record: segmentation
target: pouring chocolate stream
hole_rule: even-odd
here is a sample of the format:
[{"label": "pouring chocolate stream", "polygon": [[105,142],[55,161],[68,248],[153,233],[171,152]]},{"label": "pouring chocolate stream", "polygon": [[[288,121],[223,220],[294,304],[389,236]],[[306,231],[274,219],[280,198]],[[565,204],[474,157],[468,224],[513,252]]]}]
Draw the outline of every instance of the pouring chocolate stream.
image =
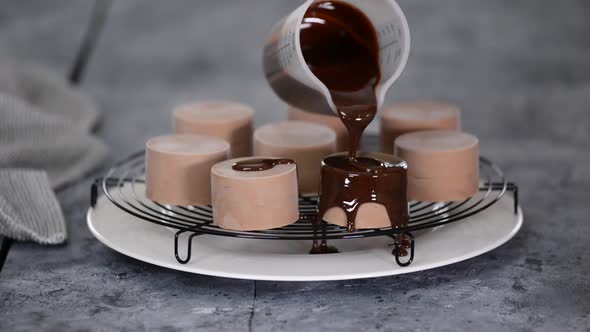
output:
[{"label": "pouring chocolate stream", "polygon": [[[348,130],[350,138],[348,156],[342,155],[331,156],[325,159],[322,165],[319,218],[323,218],[326,211],[333,207],[343,208],[347,219],[347,229],[350,233],[355,230],[355,221],[358,210],[364,203],[378,203],[385,207],[392,227],[401,227],[407,224],[408,218],[406,191],[406,168],[382,159],[386,155],[375,155],[358,158],[357,152],[363,131],[376,115],[378,102],[375,90],[381,79],[379,60],[379,44],[376,30],[367,16],[352,5],[339,1],[322,1],[311,4],[303,18],[300,33],[300,43],[303,56],[310,70],[328,89],[337,110],[338,115]],[[319,251],[316,242],[313,247]]]},{"label": "pouring chocolate stream", "polygon": [[376,32],[370,20],[361,11],[346,3],[337,1],[323,1],[312,4],[308,9],[301,24],[300,41],[303,56],[310,70],[329,90],[339,116],[347,128],[350,134],[349,155],[355,157],[363,131],[373,119],[377,111],[377,100],[375,89],[381,78],[379,63],[379,45]]}]

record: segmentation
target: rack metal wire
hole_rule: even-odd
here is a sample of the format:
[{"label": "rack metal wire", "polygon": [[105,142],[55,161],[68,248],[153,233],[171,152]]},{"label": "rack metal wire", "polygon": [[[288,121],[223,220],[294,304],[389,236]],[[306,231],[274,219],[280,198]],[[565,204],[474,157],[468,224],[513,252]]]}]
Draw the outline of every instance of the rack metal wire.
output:
[{"label": "rack metal wire", "polygon": [[[104,176],[93,183],[91,190],[91,206],[95,205],[100,189],[111,202],[124,211],[142,220],[177,230],[174,239],[174,252],[178,263],[187,264],[191,258],[191,244],[194,237],[202,234],[253,239],[282,240],[330,240],[349,239],[379,236],[387,236],[392,238],[394,248],[392,252],[399,266],[406,266],[412,263],[414,255],[414,239],[412,232],[443,225],[461,220],[482,212],[500,200],[507,191],[512,191],[514,198],[514,214],[518,212],[518,188],[516,184],[507,181],[500,168],[485,157],[480,157],[480,192],[474,196],[461,202],[439,202],[435,203],[417,202],[410,202],[410,219],[407,227],[391,228],[360,229],[349,233],[345,227],[324,223],[320,226],[315,222],[318,208],[317,196],[299,197],[300,218],[296,223],[280,228],[256,231],[239,231],[223,229],[213,224],[213,215],[211,206],[176,206],[160,204],[147,199],[145,195],[144,159],[145,151],[140,151],[116,163]],[[179,254],[179,235],[188,232],[187,256],[182,259]],[[405,254],[404,248],[409,249],[408,258],[404,263],[399,258]]]}]

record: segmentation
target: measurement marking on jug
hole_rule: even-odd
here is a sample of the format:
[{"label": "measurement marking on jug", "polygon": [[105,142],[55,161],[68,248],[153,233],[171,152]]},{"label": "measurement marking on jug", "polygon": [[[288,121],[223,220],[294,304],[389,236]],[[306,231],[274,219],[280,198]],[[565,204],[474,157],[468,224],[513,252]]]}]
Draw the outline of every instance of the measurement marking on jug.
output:
[{"label": "measurement marking on jug", "polygon": [[399,41],[400,40],[396,40],[394,41],[389,43],[381,47],[380,46],[380,50],[386,49],[387,48],[393,45],[398,43]]}]

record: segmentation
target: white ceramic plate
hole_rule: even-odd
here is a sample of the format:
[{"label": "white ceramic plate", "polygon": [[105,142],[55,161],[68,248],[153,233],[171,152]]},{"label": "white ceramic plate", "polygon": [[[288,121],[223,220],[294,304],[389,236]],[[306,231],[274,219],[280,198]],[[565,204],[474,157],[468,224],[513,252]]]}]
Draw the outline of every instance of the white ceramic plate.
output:
[{"label": "white ceramic plate", "polygon": [[[415,260],[409,267],[398,267],[392,254],[391,239],[380,237],[331,241],[341,252],[336,254],[320,255],[308,255],[311,241],[254,240],[205,235],[198,236],[193,239],[191,262],[184,265],[177,262],[173,253],[174,235],[166,228],[143,221],[126,213],[115,206],[104,196],[100,197],[95,207],[88,210],[87,218],[88,227],[94,236],[107,246],[123,254],[139,260],[164,267],[193,273],[234,278],[282,281],[301,281],[338,280],[386,276],[414,272],[447,265],[471,258],[492,250],[511,239],[519,230],[523,221],[521,209],[516,216],[513,212],[513,198],[506,194],[501,200],[483,212],[467,219],[424,231],[416,235]],[[185,257],[186,237],[181,243],[181,257]]]}]

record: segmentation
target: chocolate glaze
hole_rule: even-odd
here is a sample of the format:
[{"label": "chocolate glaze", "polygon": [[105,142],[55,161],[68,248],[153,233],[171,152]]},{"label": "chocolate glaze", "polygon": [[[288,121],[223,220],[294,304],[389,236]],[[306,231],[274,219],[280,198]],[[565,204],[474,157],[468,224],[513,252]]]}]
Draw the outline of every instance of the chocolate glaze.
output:
[{"label": "chocolate glaze", "polygon": [[327,210],[333,207],[339,207],[344,210],[347,218],[347,231],[354,231],[356,215],[360,206],[365,203],[377,203],[384,206],[392,226],[397,228],[407,224],[408,216],[406,189],[407,178],[405,164],[395,156],[375,153],[363,154],[352,161],[344,154],[337,154],[328,157],[323,161],[321,175],[321,190],[319,215],[323,216]]},{"label": "chocolate glaze", "polygon": [[254,158],[250,159],[244,160],[234,163],[232,166],[232,169],[238,171],[262,171],[266,170],[271,169],[277,165],[288,164],[295,164],[295,161],[288,159],[281,159],[259,158]]},{"label": "chocolate glaze", "polygon": [[[355,230],[355,220],[358,209],[362,204],[372,202],[381,204],[386,208],[392,227],[400,227],[407,224],[408,218],[406,190],[406,168],[399,166],[397,162],[392,163],[385,154],[372,154],[357,158],[357,152],[363,131],[376,115],[378,105],[375,89],[381,78],[379,62],[379,44],[377,34],[374,27],[366,15],[350,4],[338,1],[321,1],[312,4],[308,9],[302,22],[300,33],[300,40],[303,56],[310,70],[328,89],[340,118],[348,129],[350,138],[348,155],[338,154],[325,159],[322,165],[319,216],[319,220],[330,207],[341,207],[346,212],[348,232]],[[325,241],[320,244],[314,242],[314,248],[327,248]]]}]

